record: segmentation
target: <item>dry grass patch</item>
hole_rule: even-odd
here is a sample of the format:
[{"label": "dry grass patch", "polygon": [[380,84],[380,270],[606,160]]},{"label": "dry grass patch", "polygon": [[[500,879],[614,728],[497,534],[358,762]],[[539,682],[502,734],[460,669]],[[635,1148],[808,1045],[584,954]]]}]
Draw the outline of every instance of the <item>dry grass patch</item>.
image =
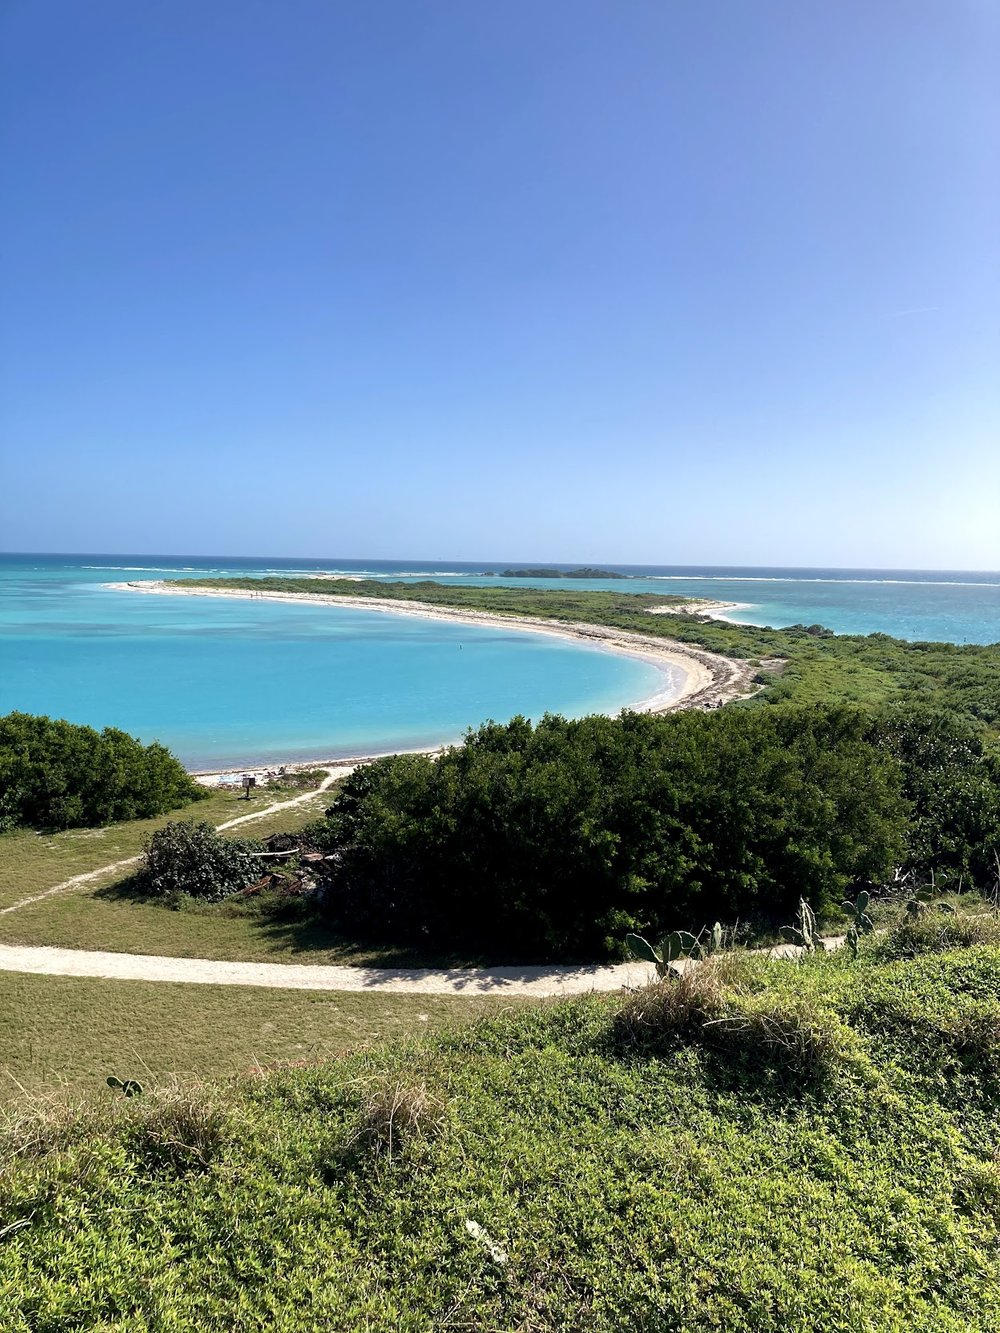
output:
[{"label": "dry grass patch", "polygon": [[345,1156],[351,1158],[364,1156],[389,1162],[402,1151],[419,1141],[429,1139],[441,1131],[446,1121],[446,1107],[442,1099],[430,1091],[425,1080],[392,1076],[375,1084],[363,1098],[357,1117],[344,1146]]},{"label": "dry grass patch", "polygon": [[698,1045],[752,1076],[755,1071],[784,1074],[804,1084],[817,1085],[827,1080],[854,1047],[853,1036],[832,1010],[810,995],[778,990],[751,991],[739,959],[720,959],[687,968],[679,977],[655,983],[628,998],[612,1020],[612,1038],[618,1053],[644,1056],[666,1054],[684,1043]]},{"label": "dry grass patch", "polygon": [[190,1085],[174,1081],[150,1095],[130,1098],[123,1113],[132,1123],[130,1136],[133,1147],[152,1164],[183,1169],[206,1169],[220,1154],[236,1132],[236,1118],[231,1106],[222,1100],[226,1089],[217,1087],[211,1092],[203,1085]]},{"label": "dry grass patch", "polygon": [[673,1046],[677,1039],[694,1039],[703,1033],[707,1023],[717,1020],[724,1012],[727,983],[719,966],[714,961],[697,966],[689,966],[676,978],[659,981],[638,991],[626,1000],[614,1017],[612,1028],[616,1047],[623,1052],[655,1053]]}]

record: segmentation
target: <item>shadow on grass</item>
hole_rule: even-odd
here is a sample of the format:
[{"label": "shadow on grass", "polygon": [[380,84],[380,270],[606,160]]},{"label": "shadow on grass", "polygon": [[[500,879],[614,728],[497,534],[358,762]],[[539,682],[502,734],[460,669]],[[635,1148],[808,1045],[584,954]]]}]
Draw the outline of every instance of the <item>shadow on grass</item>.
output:
[{"label": "shadow on grass", "polygon": [[330,926],[307,899],[288,895],[263,893],[249,897],[238,895],[213,903],[186,896],[168,899],[147,894],[140,876],[133,875],[93,891],[94,898],[208,920],[236,920],[245,923],[249,935],[279,962],[292,956],[296,962],[397,969],[431,968],[458,969],[485,966],[483,959],[425,950],[375,939],[355,939]]}]

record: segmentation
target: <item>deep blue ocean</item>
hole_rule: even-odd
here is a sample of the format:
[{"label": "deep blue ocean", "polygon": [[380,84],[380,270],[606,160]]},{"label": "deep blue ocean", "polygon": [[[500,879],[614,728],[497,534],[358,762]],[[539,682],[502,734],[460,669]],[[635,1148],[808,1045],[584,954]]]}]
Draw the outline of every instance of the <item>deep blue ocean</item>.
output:
[{"label": "deep blue ocean", "polygon": [[0,714],[16,708],[100,726],[113,725],[170,746],[192,768],[207,768],[376,752],[453,740],[488,717],[503,721],[515,714],[613,712],[662,688],[662,674],[648,663],[541,636],[330,607],[223,599],[142,596],[103,587],[110,582],[246,573],[329,572],[471,584],[520,583],[524,585],[682,594],[742,604],[731,619],[776,626],[821,623],[841,634],[885,633],[911,640],[1000,644],[1000,573],[603,566],[630,575],[629,582],[487,578],[484,570],[536,566],[538,562],[447,563],[176,556],[0,555]]}]

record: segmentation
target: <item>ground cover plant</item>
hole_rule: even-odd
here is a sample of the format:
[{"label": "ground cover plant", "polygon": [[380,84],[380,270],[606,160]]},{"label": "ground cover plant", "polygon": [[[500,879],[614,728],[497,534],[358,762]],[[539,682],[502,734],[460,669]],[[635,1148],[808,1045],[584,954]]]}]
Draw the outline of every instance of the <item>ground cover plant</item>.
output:
[{"label": "ground cover plant", "polygon": [[96,729],[42,716],[14,712],[0,718],[0,831],[21,827],[50,830],[101,825],[124,820],[148,818],[204,798],[205,793],[166,748],[156,743],[147,745],[115,728]]},{"label": "ground cover plant", "polygon": [[687,985],[672,979],[637,994],[526,1008],[415,1044],[381,1046],[329,1064],[195,1086],[146,1085],[136,1098],[105,1088],[97,1105],[80,1113],[17,1109],[0,1140],[0,1321],[15,1333],[54,1333],[84,1327],[312,1330],[563,1329],[757,1333],[791,1329],[979,1333],[1000,1322],[997,1034],[987,1020],[1000,1010],[1000,951],[984,946],[880,965],[865,940],[858,956],[817,954],[801,965],[746,959],[707,964]]}]

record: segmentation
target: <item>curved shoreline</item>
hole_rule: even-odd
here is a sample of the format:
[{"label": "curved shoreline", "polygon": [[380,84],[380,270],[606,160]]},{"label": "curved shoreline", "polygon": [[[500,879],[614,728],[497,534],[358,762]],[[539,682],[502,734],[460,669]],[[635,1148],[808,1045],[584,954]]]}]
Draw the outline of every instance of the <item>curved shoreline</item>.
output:
[{"label": "curved shoreline", "polygon": [[[105,583],[107,589],[156,595],[199,596],[326,605],[463,624],[476,628],[501,628],[544,635],[647,662],[658,669],[665,678],[665,684],[652,695],[621,707],[643,712],[664,713],[689,708],[712,708],[754,692],[755,665],[745,660],[736,660],[673,641],[668,643],[656,636],[588,624],[453,608],[412,601],[401,602],[362,597],[230,589],[178,587],[166,580]],[[323,761],[317,759],[286,765],[290,767],[316,767]],[[358,756],[353,762],[362,762],[375,756]],[[245,771],[236,767],[212,772]],[[345,759],[333,759],[329,762],[345,763]]]}]

